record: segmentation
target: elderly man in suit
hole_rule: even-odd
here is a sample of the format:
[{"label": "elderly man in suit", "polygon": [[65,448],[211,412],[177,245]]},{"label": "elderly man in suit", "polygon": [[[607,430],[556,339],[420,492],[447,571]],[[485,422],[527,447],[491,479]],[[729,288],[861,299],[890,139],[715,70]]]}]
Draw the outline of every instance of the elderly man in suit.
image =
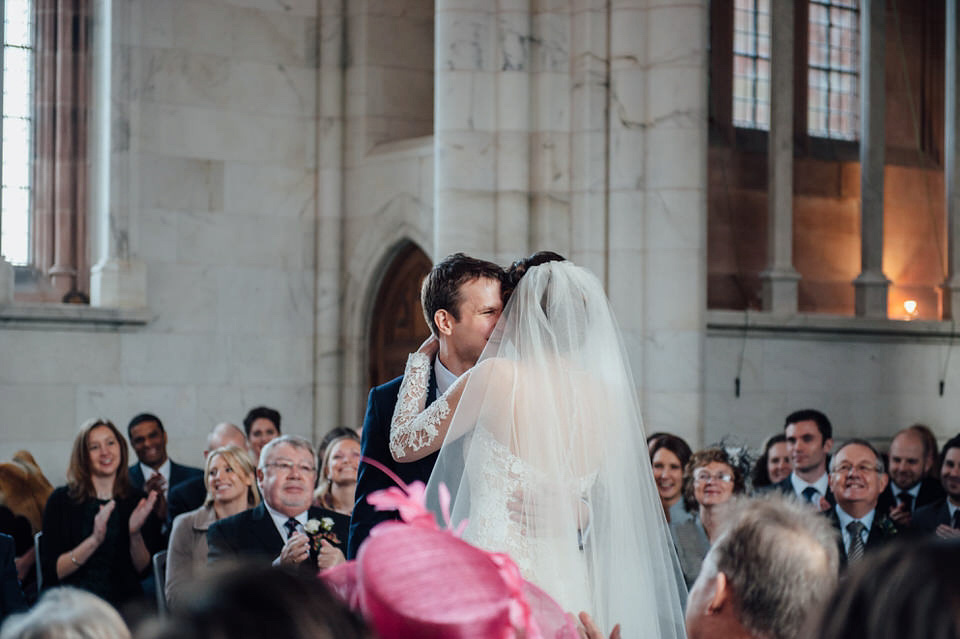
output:
[{"label": "elderly man in suit", "polygon": [[839,447],[832,458],[830,466],[830,484],[837,503],[828,513],[833,526],[841,532],[840,547],[841,564],[845,566],[862,558],[865,553],[886,543],[899,532],[895,524],[889,517],[877,511],[878,498],[887,485],[888,481],[882,457],[870,443],[862,439],[850,439]]},{"label": "elderly man in suit", "polygon": [[323,519],[322,511],[311,506],[317,475],[316,459],[311,444],[303,438],[291,435],[285,435],[272,440],[262,448],[257,473],[258,483],[263,499],[259,506],[213,523],[208,530],[208,562],[213,563],[227,559],[245,557],[260,558],[282,567],[302,569],[313,573],[344,561],[343,553],[324,540],[320,540],[315,562],[307,560],[313,556],[310,540],[306,533],[306,525],[310,519]]},{"label": "elderly man in suit", "polygon": [[[421,303],[426,321],[439,345],[439,351],[433,363],[426,401],[428,405],[460,376],[476,363],[502,311],[501,283],[502,269],[495,264],[456,253],[435,265],[424,281],[421,293]],[[436,452],[416,462],[403,463],[395,462],[389,450],[389,429],[403,376],[370,390],[362,432],[362,456],[374,460],[393,471],[405,482],[428,480],[437,456]],[[393,480],[377,468],[362,461],[359,466],[354,508],[351,519],[347,558],[354,558],[361,543],[365,540],[373,526],[382,521],[396,518],[396,512],[375,511],[366,501],[367,494],[393,486]]]},{"label": "elderly man in suit", "polygon": [[955,539],[960,538],[960,434],[951,439],[945,444],[941,453],[940,481],[945,492],[946,496],[935,502],[917,510],[914,515],[912,526],[915,530],[933,534],[946,539]]}]

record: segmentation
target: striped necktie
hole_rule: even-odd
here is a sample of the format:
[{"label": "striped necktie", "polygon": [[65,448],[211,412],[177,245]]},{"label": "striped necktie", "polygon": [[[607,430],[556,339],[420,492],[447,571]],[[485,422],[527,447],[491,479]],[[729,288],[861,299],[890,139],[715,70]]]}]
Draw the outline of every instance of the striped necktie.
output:
[{"label": "striped necktie", "polygon": [[865,550],[865,546],[861,534],[867,528],[859,521],[855,520],[847,524],[846,528],[850,535],[850,540],[847,552],[848,562],[852,563],[862,558]]}]

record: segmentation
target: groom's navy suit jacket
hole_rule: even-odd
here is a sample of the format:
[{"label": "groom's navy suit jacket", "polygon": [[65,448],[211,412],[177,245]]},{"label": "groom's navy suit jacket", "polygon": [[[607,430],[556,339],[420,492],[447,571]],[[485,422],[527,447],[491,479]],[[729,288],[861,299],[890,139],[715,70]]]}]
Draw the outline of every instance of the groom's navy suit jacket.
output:
[{"label": "groom's navy suit jacket", "polygon": [[[362,457],[375,460],[391,470],[407,483],[418,480],[427,483],[439,453],[434,453],[416,462],[400,463],[394,461],[389,449],[390,424],[398,398],[399,389],[403,378],[402,376],[370,390],[362,431]],[[377,511],[366,502],[366,496],[373,492],[395,486],[394,481],[376,467],[361,461],[359,466],[354,509],[351,518],[347,554],[347,559],[354,559],[361,544],[367,537],[372,527],[381,522],[398,518],[396,511]],[[431,365],[426,405],[430,405],[437,396],[437,388],[433,366]]]}]

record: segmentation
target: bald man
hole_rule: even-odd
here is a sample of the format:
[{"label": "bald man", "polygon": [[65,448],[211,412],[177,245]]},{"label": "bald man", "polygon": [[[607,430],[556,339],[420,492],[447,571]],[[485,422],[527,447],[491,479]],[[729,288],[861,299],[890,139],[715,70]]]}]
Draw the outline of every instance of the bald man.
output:
[{"label": "bald man", "polygon": [[[206,499],[207,491],[203,475],[181,483],[171,489],[168,501],[168,524],[172,525],[172,521],[177,515],[188,512],[200,507]],[[233,444],[247,451],[247,439],[243,429],[231,423],[223,422],[214,426],[208,436],[206,448],[203,452],[204,461],[211,451],[224,446]],[[253,460],[255,465],[257,460]]]},{"label": "bald man", "polygon": [[880,513],[885,513],[901,528],[911,527],[913,513],[919,508],[937,501],[943,498],[944,492],[939,481],[934,478],[925,478],[930,469],[932,457],[927,449],[928,443],[919,433],[909,427],[898,432],[891,442],[889,453],[889,473],[891,481],[881,496],[877,508]]}]

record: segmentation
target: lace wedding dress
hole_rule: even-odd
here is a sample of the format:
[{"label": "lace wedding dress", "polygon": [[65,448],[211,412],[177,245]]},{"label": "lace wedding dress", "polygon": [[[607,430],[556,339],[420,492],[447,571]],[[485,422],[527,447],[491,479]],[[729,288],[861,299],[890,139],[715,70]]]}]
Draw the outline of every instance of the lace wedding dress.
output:
[{"label": "lace wedding dress", "polygon": [[529,269],[515,290],[479,362],[429,407],[424,407],[431,362],[420,352],[410,356],[391,427],[390,450],[397,461],[412,460],[440,450],[426,493],[434,500],[441,483],[452,493],[451,519],[455,525],[466,520],[464,539],[487,550],[509,553],[527,579],[542,588],[570,612],[588,611],[607,631],[620,622],[625,637],[676,639],[684,636],[682,607],[686,592],[652,476],[634,388],[619,334],[601,285],[590,273],[567,262],[552,262]]}]

